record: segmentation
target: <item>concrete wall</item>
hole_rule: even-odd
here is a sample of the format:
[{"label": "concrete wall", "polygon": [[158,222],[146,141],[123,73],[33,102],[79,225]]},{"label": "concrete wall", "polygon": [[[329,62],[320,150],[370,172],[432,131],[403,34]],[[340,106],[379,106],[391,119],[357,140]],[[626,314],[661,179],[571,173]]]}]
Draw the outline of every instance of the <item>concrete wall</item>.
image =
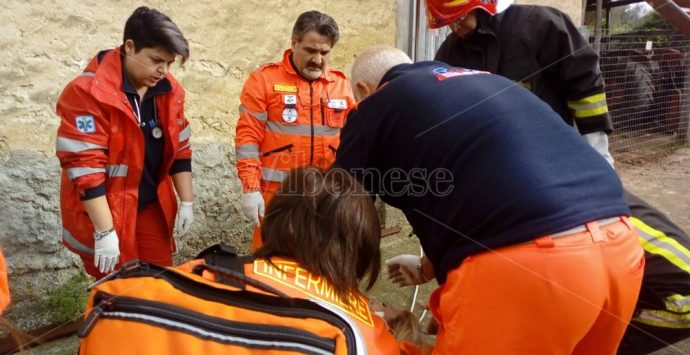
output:
[{"label": "concrete wall", "polygon": [[290,32],[295,19],[303,11],[317,9],[333,16],[340,26],[341,40],[333,51],[332,65],[349,72],[350,61],[358,50],[373,44],[395,44],[395,0],[370,1],[364,0],[304,0],[154,1],[76,0],[60,1],[36,0],[28,2],[0,0],[0,49],[4,53],[0,72],[0,237],[10,268],[13,304],[8,313],[10,318],[26,329],[45,324],[48,315],[40,306],[43,298],[77,271],[81,262],[62,247],[59,218],[59,165],[54,155],[55,133],[59,119],[54,113],[55,103],[64,85],[80,72],[89,59],[99,50],[120,45],[125,20],[137,6],[144,4],[160,9],[177,23],[190,42],[191,58],[184,69],[174,64],[173,71],[187,91],[186,112],[193,127],[196,220],[191,235],[179,245],[178,260],[188,257],[208,244],[221,241],[247,246],[251,231],[239,212],[239,186],[234,167],[234,129],[238,115],[239,94],[248,73],[262,63],[278,60],[289,43]]}]

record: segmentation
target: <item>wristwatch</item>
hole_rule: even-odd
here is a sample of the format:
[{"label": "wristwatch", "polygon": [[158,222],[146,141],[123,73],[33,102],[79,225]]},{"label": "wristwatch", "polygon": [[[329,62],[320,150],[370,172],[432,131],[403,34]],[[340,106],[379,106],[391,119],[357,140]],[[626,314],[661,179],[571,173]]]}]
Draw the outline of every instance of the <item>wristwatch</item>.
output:
[{"label": "wristwatch", "polygon": [[113,228],[108,229],[103,231],[94,231],[93,236],[94,240],[98,241],[107,235],[111,233],[116,229]]}]

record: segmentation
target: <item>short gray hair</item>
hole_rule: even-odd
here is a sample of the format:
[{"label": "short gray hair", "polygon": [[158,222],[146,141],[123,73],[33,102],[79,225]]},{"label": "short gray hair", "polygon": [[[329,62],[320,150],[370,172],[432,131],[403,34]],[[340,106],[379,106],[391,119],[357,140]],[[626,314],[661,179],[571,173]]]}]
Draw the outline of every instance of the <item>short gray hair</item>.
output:
[{"label": "short gray hair", "polygon": [[359,82],[364,82],[370,86],[377,87],[385,74],[393,67],[399,64],[408,63],[413,63],[408,55],[399,49],[392,47],[383,45],[379,45],[367,49],[357,56],[353,64],[350,79],[353,90],[357,91],[356,84]]},{"label": "short gray hair", "polygon": [[339,38],[339,30],[336,21],[329,15],[313,10],[301,14],[296,21],[293,27],[292,38],[298,42],[300,42],[305,34],[309,31],[314,31],[323,36],[328,37],[331,41],[331,46],[334,46],[337,42]]}]

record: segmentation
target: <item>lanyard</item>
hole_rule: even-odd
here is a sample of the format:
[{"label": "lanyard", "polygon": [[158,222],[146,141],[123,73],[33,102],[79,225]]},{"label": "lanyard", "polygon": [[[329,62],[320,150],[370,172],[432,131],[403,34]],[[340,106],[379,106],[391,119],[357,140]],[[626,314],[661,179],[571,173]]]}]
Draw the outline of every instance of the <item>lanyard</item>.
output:
[{"label": "lanyard", "polygon": [[[150,122],[151,130],[151,134],[155,139],[159,139],[163,136],[163,132],[161,128],[157,126],[157,113],[156,100],[155,96],[152,98],[153,102],[153,109],[154,113],[153,118]],[[142,128],[146,126],[146,121],[142,122],[141,118],[140,105],[137,99],[138,95],[134,97],[135,108],[136,110],[134,112],[136,117],[139,124]]]}]

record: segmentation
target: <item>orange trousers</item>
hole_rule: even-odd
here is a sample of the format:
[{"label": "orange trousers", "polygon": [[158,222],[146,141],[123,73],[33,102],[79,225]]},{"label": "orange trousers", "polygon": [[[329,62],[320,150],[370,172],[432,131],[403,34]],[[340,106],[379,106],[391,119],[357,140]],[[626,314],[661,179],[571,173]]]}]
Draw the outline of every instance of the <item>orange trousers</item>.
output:
[{"label": "orange trousers", "polygon": [[[158,202],[154,202],[142,210],[137,213],[136,232],[137,244],[139,260],[161,266],[171,266],[173,261],[172,257],[173,247],[173,241],[171,233],[168,228],[163,211]],[[94,259],[93,255],[81,255],[87,273],[99,279],[107,275],[99,272],[98,268],[94,264]],[[131,260],[120,260],[116,268],[126,262]]]},{"label": "orange trousers", "polygon": [[644,265],[643,251],[638,240],[637,232],[626,218],[601,227],[595,222],[588,223],[584,232],[555,237],[541,237],[530,242],[486,252],[466,258],[460,266],[448,273],[447,282],[432,293],[430,301],[431,309],[440,326],[433,354],[614,354],[632,316],[641,284]]}]

